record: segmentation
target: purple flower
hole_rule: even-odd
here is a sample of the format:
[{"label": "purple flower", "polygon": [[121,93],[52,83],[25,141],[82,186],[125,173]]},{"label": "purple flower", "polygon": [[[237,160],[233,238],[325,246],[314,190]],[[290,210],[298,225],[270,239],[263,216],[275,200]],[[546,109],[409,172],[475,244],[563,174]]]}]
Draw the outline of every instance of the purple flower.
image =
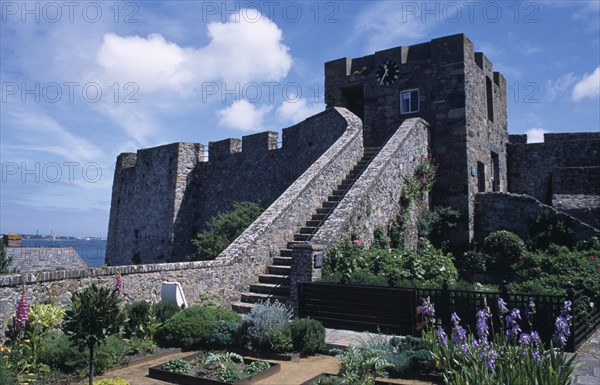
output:
[{"label": "purple flower", "polygon": [[447,336],[442,327],[440,325],[437,330],[437,341],[441,346],[446,347],[447,345]]},{"label": "purple flower", "polygon": [[23,289],[22,296],[18,303],[17,307],[16,318],[15,322],[17,327],[23,328],[26,324],[28,320],[28,311],[29,307],[26,295],[26,291],[24,287]]},{"label": "purple flower", "polygon": [[572,304],[571,301],[565,301],[563,307],[561,307],[561,314],[556,318],[555,323],[554,341],[563,349],[565,348],[568,338],[571,334],[570,329],[570,321],[572,317],[569,313]]},{"label": "purple flower", "polygon": [[541,339],[537,331],[532,331],[530,337],[531,337],[531,341],[536,345],[541,343]]},{"label": "purple flower", "polygon": [[451,316],[451,320],[455,326],[459,326],[457,325],[459,324],[461,319],[458,316],[456,312],[453,312]]},{"label": "purple flower", "polygon": [[522,345],[529,345],[532,341],[530,335],[526,333],[522,333],[519,338],[519,343]]},{"label": "purple flower", "polygon": [[482,309],[477,312],[477,320],[476,327],[478,336],[481,341],[486,341],[489,334],[489,327],[487,323],[487,319],[491,317],[488,306],[487,308]]},{"label": "purple flower", "polygon": [[532,350],[531,359],[535,361],[540,361],[541,359],[540,353],[538,349],[537,348]]},{"label": "purple flower", "polygon": [[460,350],[465,356],[468,352],[468,344],[463,343],[460,348]]},{"label": "purple flower", "polygon": [[489,370],[494,370],[495,368],[497,353],[494,349],[490,349],[487,354],[486,357],[486,363]]},{"label": "purple flower", "polygon": [[498,301],[498,310],[501,315],[507,314],[509,310],[508,310],[506,302],[501,298],[499,298]]},{"label": "purple flower", "polygon": [[432,318],[435,317],[435,310],[433,305],[430,301],[430,297],[428,297],[424,299],[423,298],[422,307],[423,316]]},{"label": "purple flower", "polygon": [[462,342],[466,340],[467,336],[467,332],[464,328],[460,326],[456,326],[453,330],[451,341],[453,345],[457,345]]},{"label": "purple flower", "polygon": [[510,314],[512,318],[516,323],[517,320],[521,320],[520,311],[519,309],[515,308],[514,307]]},{"label": "purple flower", "polygon": [[536,309],[535,304],[532,298],[530,298],[529,301],[528,305],[525,309],[524,311],[527,318],[531,318],[536,312]]}]

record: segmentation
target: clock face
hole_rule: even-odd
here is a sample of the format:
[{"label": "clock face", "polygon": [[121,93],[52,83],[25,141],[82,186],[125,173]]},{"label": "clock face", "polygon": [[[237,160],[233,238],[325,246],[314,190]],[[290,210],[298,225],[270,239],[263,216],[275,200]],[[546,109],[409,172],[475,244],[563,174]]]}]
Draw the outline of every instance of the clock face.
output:
[{"label": "clock face", "polygon": [[400,69],[399,64],[392,60],[387,60],[382,62],[381,62],[377,68],[376,75],[377,84],[385,86],[390,85],[396,82],[399,78],[400,73]]}]

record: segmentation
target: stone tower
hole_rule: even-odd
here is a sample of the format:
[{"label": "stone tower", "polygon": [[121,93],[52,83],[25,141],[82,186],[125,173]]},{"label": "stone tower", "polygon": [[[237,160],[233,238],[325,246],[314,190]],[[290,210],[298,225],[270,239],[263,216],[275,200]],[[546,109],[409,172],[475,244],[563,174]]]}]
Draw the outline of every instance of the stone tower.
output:
[{"label": "stone tower", "polygon": [[479,192],[492,191],[506,191],[506,146],[508,139],[505,78],[499,73],[492,70],[492,64],[483,53],[474,51],[473,44],[463,33],[432,40],[421,44],[391,48],[358,58],[343,58],[325,63],[325,98],[327,107],[340,106],[347,108],[363,119],[365,146],[380,145],[408,118],[421,117],[430,123],[430,151],[439,164],[438,177],[432,196],[434,205],[449,206],[461,212],[463,218],[451,239],[452,243],[467,245],[473,238],[474,195]]}]

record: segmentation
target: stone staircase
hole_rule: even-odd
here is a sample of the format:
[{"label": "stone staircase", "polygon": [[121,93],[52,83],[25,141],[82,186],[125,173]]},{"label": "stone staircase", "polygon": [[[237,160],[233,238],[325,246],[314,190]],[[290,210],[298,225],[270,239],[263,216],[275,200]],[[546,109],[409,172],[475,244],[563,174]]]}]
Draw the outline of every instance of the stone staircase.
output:
[{"label": "stone staircase", "polygon": [[327,198],[306,223],[293,237],[293,241],[288,242],[287,248],[279,250],[279,256],[274,257],[272,263],[267,266],[267,273],[259,275],[258,282],[250,285],[249,291],[241,294],[241,301],[232,304],[232,308],[239,313],[247,313],[258,302],[273,301],[277,300],[282,303],[288,303],[290,296],[290,276],[292,249],[293,244],[308,242],[337,206],[340,201],[377,154],[381,147],[365,147],[362,158],[346,176],[333,192]]}]

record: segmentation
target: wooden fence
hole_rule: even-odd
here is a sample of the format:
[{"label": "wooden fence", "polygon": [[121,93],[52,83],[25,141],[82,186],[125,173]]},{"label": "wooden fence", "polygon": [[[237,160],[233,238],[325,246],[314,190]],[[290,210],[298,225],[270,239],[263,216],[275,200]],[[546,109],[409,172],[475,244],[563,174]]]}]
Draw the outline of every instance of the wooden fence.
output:
[{"label": "wooden fence", "polygon": [[[537,331],[543,341],[550,341],[554,333],[554,323],[566,299],[573,303],[571,334],[567,347],[567,351],[575,351],[600,325],[600,303],[590,308],[582,291],[568,290],[568,297],[549,295],[509,294],[504,283],[500,292],[484,292],[448,289],[447,284],[438,289],[410,288],[397,288],[319,283],[298,283],[299,301],[299,315],[312,317],[321,321],[326,327],[362,331],[376,331],[409,335],[419,335],[420,316],[418,309],[424,298],[429,297],[431,302],[435,304],[436,316],[446,329],[450,329],[450,317],[453,311],[458,314],[463,326],[475,332],[476,313],[487,304],[491,311],[494,330],[499,331],[503,326],[497,310],[497,300],[503,297],[509,309],[518,308],[523,318],[519,323],[523,332]],[[531,327],[524,314],[524,310],[529,304],[529,300],[535,303],[535,313],[531,319]]]}]

